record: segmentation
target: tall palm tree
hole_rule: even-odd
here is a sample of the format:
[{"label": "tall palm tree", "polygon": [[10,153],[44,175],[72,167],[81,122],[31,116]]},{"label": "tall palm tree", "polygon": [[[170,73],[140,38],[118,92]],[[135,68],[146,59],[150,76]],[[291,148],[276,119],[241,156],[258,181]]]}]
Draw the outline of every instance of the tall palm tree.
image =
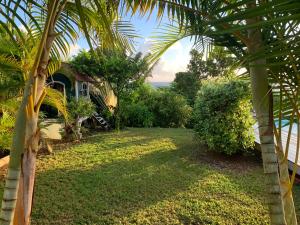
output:
[{"label": "tall palm tree", "polygon": [[144,1],[132,0],[124,2],[128,10],[134,12],[140,11],[144,14],[153,12],[154,7],[158,7],[158,18],[166,14],[177,24],[177,32],[174,32],[174,26],[167,26],[165,33],[157,41],[154,51],[156,51],[156,56],[160,56],[164,51],[181,38],[192,36],[194,37],[196,45],[200,45],[206,42],[212,42],[217,45],[225,46],[245,62],[250,74],[252,87],[254,107],[256,111],[258,121],[264,169],[266,175],[271,224],[297,224],[293,202],[292,195],[284,193],[285,189],[282,187],[290,182],[287,172],[287,160],[281,162],[281,175],[278,171],[278,160],[275,149],[272,115],[272,105],[269,96],[270,90],[268,80],[268,58],[274,56],[278,55],[282,56],[297,52],[297,48],[279,50],[274,48],[274,40],[278,34],[274,28],[280,27],[284,28],[283,39],[296,37],[298,33],[289,32],[291,25],[298,27],[300,15],[299,11],[300,5],[299,1],[293,0],[283,0],[261,1],[249,0],[233,1],[221,0],[205,1],[183,0],[172,0]]},{"label": "tall palm tree", "polygon": [[[13,40],[18,40],[25,43],[25,38],[19,26],[21,24],[27,32],[30,37],[34,38],[36,46],[27,56],[30,60],[25,65],[24,75],[27,79],[21,104],[17,115],[13,142],[10,154],[10,160],[3,198],[0,219],[2,224],[29,224],[32,205],[33,192],[35,173],[35,166],[39,140],[38,117],[40,107],[46,95],[45,82],[50,69],[49,64],[50,57],[55,61],[59,62],[62,55],[68,55],[69,42],[74,42],[78,36],[78,32],[83,32],[91,48],[101,39],[101,47],[112,47],[116,48],[125,47],[131,47],[131,43],[123,33],[128,27],[124,26],[120,26],[116,23],[117,15],[117,6],[114,1],[109,1],[93,0],[85,1],[77,0],[73,1],[63,0],[36,1],[26,0],[9,0],[0,3],[0,31],[6,34]],[[129,38],[133,34],[129,31]]]}]

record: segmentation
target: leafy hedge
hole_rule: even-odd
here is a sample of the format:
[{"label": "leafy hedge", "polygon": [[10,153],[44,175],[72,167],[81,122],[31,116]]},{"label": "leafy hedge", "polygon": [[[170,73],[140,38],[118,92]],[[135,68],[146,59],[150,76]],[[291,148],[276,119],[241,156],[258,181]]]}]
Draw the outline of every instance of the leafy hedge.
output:
[{"label": "leafy hedge", "polygon": [[13,130],[15,122],[15,118],[6,111],[2,111],[0,114],[0,152],[5,150],[9,150],[11,146],[12,142]]},{"label": "leafy hedge", "polygon": [[191,107],[187,103],[186,99],[181,95],[175,93],[168,89],[155,89],[148,85],[144,84],[136,90],[131,93],[121,102],[123,111],[122,109],[121,116],[125,126],[136,127],[184,127],[187,123],[191,116]]},{"label": "leafy hedge", "polygon": [[194,117],[195,123],[194,128],[200,141],[208,146],[210,150],[213,150],[224,153],[229,155],[234,154],[253,147],[254,143],[254,138],[253,127],[254,121],[251,115],[251,104],[250,100],[251,96],[249,87],[246,82],[239,80],[230,80],[222,78],[224,79],[212,79],[204,82],[198,94],[196,101],[194,112]]},{"label": "leafy hedge", "polygon": [[123,109],[122,116],[123,114],[123,120],[126,126],[133,127],[152,127],[153,125],[154,115],[144,103],[132,103],[132,104],[124,106]]}]

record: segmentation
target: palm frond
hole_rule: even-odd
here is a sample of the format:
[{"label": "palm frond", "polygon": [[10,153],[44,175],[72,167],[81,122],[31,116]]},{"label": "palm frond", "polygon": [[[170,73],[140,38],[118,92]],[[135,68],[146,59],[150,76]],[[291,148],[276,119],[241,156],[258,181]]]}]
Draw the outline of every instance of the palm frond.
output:
[{"label": "palm frond", "polygon": [[55,108],[62,114],[66,121],[68,121],[69,117],[69,115],[66,104],[66,100],[62,93],[54,89],[47,87],[45,90],[47,94],[43,102],[43,104],[49,105]]}]

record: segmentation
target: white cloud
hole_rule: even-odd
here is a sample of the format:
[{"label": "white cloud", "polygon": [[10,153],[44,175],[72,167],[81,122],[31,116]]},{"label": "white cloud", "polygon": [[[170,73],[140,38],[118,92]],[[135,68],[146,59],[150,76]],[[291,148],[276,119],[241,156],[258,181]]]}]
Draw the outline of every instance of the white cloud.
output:
[{"label": "white cloud", "polygon": [[75,55],[78,54],[79,50],[80,52],[81,47],[76,43],[71,45],[70,44],[70,48],[69,55],[70,57]]},{"label": "white cloud", "polygon": [[[176,73],[179,72],[186,71],[186,67],[190,59],[189,51],[190,52],[192,45],[192,44],[187,42],[181,41],[179,41],[169,48],[163,55],[160,59],[160,60],[154,68],[152,72],[152,76],[147,80],[154,82],[169,82],[174,80],[175,76]],[[145,53],[149,52],[152,44],[150,39],[145,39],[144,43],[140,46],[139,51],[140,51],[145,54]]]}]

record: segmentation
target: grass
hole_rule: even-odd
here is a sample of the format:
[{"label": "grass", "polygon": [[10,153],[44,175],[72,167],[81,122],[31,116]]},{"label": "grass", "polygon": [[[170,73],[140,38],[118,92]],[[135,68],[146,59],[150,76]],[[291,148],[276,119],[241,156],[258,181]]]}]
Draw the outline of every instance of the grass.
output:
[{"label": "grass", "polygon": [[117,133],[101,133],[91,136],[83,143],[56,152],[49,156],[41,156],[38,161],[34,206],[32,217],[32,224],[49,225],[74,225],[87,224],[91,225],[114,224],[245,224],[268,224],[269,222],[264,196],[264,180],[262,169],[258,161],[245,162],[249,158],[240,158],[239,161],[229,160],[225,162],[210,156],[199,149],[193,139],[193,134],[190,130],[182,129],[156,129],[131,129]]}]

